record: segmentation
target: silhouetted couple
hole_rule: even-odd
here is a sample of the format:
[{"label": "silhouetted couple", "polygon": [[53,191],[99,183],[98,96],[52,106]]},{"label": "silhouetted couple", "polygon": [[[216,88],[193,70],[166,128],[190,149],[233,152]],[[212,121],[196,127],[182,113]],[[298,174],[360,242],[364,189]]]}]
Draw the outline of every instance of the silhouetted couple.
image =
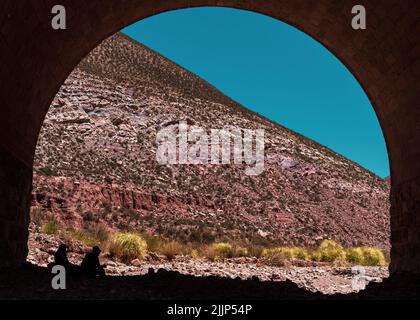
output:
[{"label": "silhouetted couple", "polygon": [[94,246],[91,252],[87,253],[82,261],[81,266],[76,265],[69,262],[67,255],[67,248],[65,244],[60,244],[57,250],[54,255],[55,265],[60,265],[64,266],[67,272],[71,275],[85,275],[92,279],[97,277],[101,278],[105,277],[105,265],[101,265],[99,261],[99,256],[101,251],[98,246]]}]

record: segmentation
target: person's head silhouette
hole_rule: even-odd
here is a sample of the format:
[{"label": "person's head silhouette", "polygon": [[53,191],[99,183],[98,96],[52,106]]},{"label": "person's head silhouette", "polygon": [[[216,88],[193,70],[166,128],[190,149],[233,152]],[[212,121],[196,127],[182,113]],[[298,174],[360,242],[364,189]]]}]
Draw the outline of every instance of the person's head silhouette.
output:
[{"label": "person's head silhouette", "polygon": [[101,251],[99,247],[98,246],[94,246],[92,249],[92,253],[98,256],[99,256],[99,255]]},{"label": "person's head silhouette", "polygon": [[66,246],[65,244],[60,244],[57,251],[60,252],[66,252],[67,247]]}]

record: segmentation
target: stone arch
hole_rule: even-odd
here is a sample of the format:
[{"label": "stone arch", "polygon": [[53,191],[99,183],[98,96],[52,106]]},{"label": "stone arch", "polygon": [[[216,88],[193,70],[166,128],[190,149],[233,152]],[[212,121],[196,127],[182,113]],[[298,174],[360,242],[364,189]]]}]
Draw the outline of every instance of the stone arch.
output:
[{"label": "stone arch", "polygon": [[80,60],[103,40],[123,27],[146,17],[166,11],[197,6],[223,6],[258,12],[291,24],[320,42],[338,57],[356,77],[372,102],[386,139],[392,174],[391,213],[392,273],[405,272],[420,274],[420,161],[420,109],[416,107],[419,96],[420,56],[420,45],[417,38],[420,31],[418,16],[420,2],[413,0],[402,1],[392,0],[384,1],[379,4],[365,3],[368,19],[366,30],[356,31],[351,28],[351,9],[355,3],[351,0],[336,1],[332,0],[309,1],[303,0],[264,1],[250,0],[200,0],[193,3],[186,0],[149,1],[127,0],[122,5],[119,0],[99,1],[61,1],[67,12],[67,29],[56,31],[51,28],[51,9],[55,4],[53,0],[35,1],[2,1],[0,11],[7,13],[0,18],[0,42],[2,49],[0,53],[2,89],[0,95],[2,101],[0,123],[0,262],[4,266],[15,266],[24,262],[27,252],[30,194],[32,182],[32,164],[38,135],[50,103],[61,85]]}]

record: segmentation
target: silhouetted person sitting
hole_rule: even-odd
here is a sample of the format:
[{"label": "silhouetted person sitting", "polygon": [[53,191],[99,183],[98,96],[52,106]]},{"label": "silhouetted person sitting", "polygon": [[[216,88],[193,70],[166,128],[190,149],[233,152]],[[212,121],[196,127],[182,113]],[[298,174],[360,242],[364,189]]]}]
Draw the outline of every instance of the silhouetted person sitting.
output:
[{"label": "silhouetted person sitting", "polygon": [[65,244],[60,244],[57,250],[54,255],[54,264],[57,265],[61,265],[65,267],[66,271],[72,274],[78,274],[79,272],[79,267],[69,262],[67,255],[67,248]]},{"label": "silhouetted person sitting", "polygon": [[57,250],[54,255],[54,263],[57,265],[61,265],[65,267],[69,265],[70,263],[67,256],[67,249],[65,244],[60,244]]},{"label": "silhouetted person sitting", "polygon": [[98,246],[93,246],[92,251],[86,254],[82,262],[81,267],[82,273],[86,275],[90,278],[96,278],[97,275],[101,278],[105,277],[105,265],[101,265],[99,261],[99,255],[101,251]]}]

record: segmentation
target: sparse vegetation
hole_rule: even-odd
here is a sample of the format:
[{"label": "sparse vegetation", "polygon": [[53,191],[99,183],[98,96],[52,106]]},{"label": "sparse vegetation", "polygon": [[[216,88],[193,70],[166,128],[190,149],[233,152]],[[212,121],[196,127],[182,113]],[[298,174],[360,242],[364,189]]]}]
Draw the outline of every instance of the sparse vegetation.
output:
[{"label": "sparse vegetation", "polygon": [[158,247],[157,251],[161,254],[165,256],[169,261],[173,260],[177,255],[180,255],[184,253],[184,251],[185,247],[183,245],[176,241],[170,241],[170,242],[162,244],[162,245]]},{"label": "sparse vegetation", "polygon": [[[126,232],[118,232],[112,235],[105,225],[97,225],[86,222],[80,230],[71,230],[64,233],[67,237],[78,240],[89,246],[97,245],[106,250],[114,257],[124,262],[129,262],[134,259],[143,257],[148,252],[153,252],[163,255],[170,261],[181,255],[188,256],[193,259],[204,258],[210,261],[219,261],[232,258],[245,257],[252,257],[261,258],[263,263],[273,266],[288,267],[292,261],[305,261],[322,262],[339,265],[385,266],[387,261],[383,252],[375,247],[353,247],[345,248],[333,240],[323,240],[316,249],[309,249],[302,247],[275,247],[267,248],[250,244],[243,246],[226,242],[219,242],[205,245],[200,243],[182,243],[178,241],[165,239],[147,232],[140,233]],[[58,232],[58,225],[56,221],[52,220],[43,226],[43,233],[54,234]]]},{"label": "sparse vegetation", "polygon": [[53,234],[57,234],[59,229],[58,223],[54,220],[51,220],[47,222],[47,223],[43,225],[42,230],[43,233],[51,235]]},{"label": "sparse vegetation", "polygon": [[361,248],[360,248],[363,254],[363,262],[362,264],[366,266],[385,266],[386,264],[385,256],[384,256],[383,252],[376,248],[370,247],[363,247]]},{"label": "sparse vegetation", "polygon": [[342,246],[332,240],[325,240],[321,242],[321,243],[318,250],[319,250],[320,256],[320,261],[333,263],[334,262],[340,262],[345,261],[346,257],[346,254]]},{"label": "sparse vegetation", "polygon": [[281,267],[286,267],[290,266],[290,262],[289,261],[284,255],[284,254],[279,253],[275,253],[275,254],[269,256],[264,259],[265,263],[270,266]]},{"label": "sparse vegetation", "polygon": [[31,207],[30,212],[30,218],[33,223],[38,226],[41,226],[46,217],[46,215],[42,210],[42,208],[38,207]]},{"label": "sparse vegetation", "polygon": [[357,248],[348,248],[345,250],[346,256],[346,261],[356,264],[361,265],[364,263],[364,259],[363,252],[361,249],[362,248],[355,247]]},{"label": "sparse vegetation", "polygon": [[213,247],[216,254],[216,257],[220,259],[230,258],[234,257],[234,250],[232,245],[228,243],[222,242],[218,243],[211,245]]},{"label": "sparse vegetation", "polygon": [[281,255],[285,258],[288,259],[309,260],[310,256],[308,252],[305,248],[301,247],[275,247],[277,248],[272,248],[264,249],[262,255],[266,257],[270,257],[276,255]]},{"label": "sparse vegetation", "polygon": [[198,259],[200,257],[199,253],[197,249],[190,248],[189,253],[188,251],[188,256],[189,256],[193,259]]},{"label": "sparse vegetation", "polygon": [[243,247],[236,247],[235,250],[235,256],[238,257],[244,257],[248,256],[249,253],[247,248]]},{"label": "sparse vegetation", "polygon": [[82,217],[84,221],[89,221],[89,222],[94,220],[94,217],[92,212],[90,211],[86,211],[88,212],[83,213]]},{"label": "sparse vegetation", "polygon": [[159,236],[146,232],[142,232],[141,234],[142,238],[146,241],[148,250],[152,252],[158,252],[158,251],[161,246],[163,241],[162,240]]},{"label": "sparse vegetation", "polygon": [[119,259],[124,262],[129,262],[134,259],[139,258],[143,258],[147,251],[147,244],[145,240],[138,234],[134,233],[125,232],[123,233],[116,233],[111,239],[109,246],[109,251],[111,255]]},{"label": "sparse vegetation", "polygon": [[260,245],[249,244],[247,248],[248,248],[248,255],[254,257],[260,258],[263,254],[264,250],[264,247]]},{"label": "sparse vegetation", "polygon": [[78,230],[71,228],[65,231],[63,235],[69,239],[75,239],[79,241],[88,246],[99,246],[103,249],[107,247],[110,236],[110,232],[106,226],[102,224],[94,224],[85,222],[82,226],[82,228]]}]

